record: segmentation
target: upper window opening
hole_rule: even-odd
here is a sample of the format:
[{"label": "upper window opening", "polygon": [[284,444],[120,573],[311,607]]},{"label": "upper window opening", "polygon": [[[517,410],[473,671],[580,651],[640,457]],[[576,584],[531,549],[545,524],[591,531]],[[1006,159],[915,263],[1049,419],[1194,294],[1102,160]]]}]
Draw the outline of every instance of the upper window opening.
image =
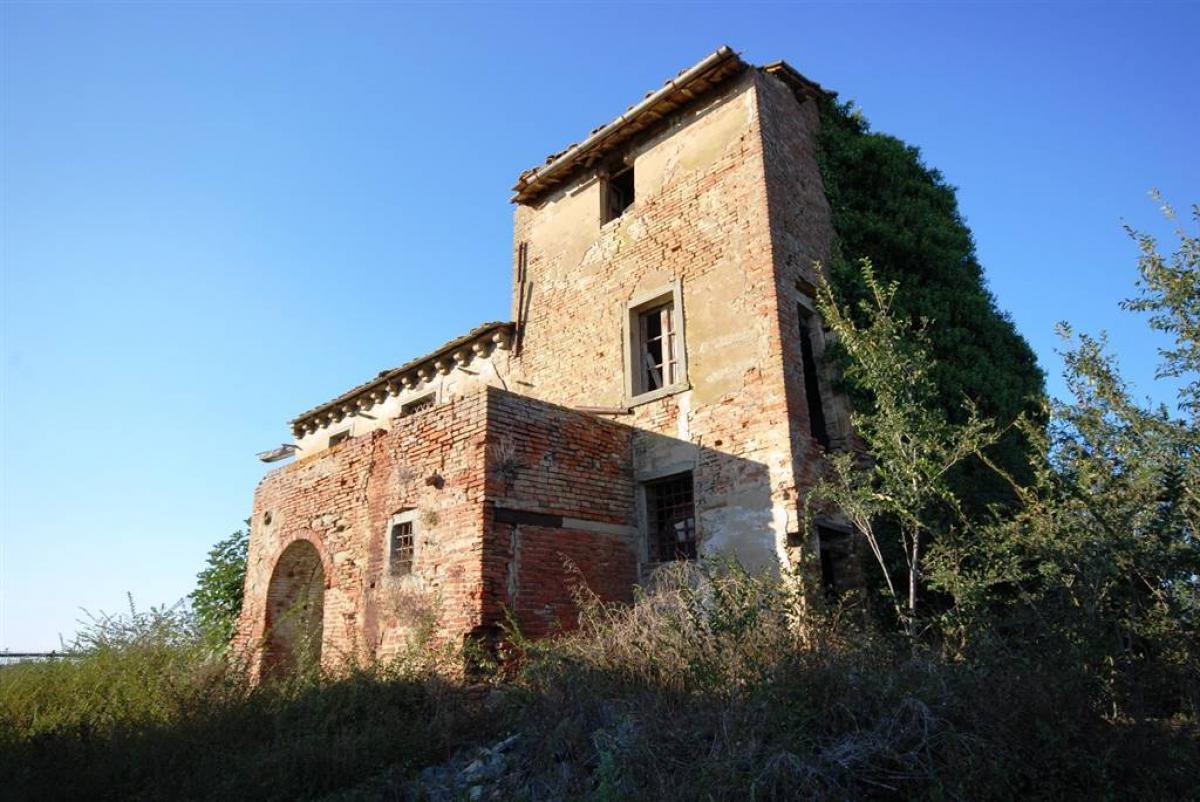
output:
[{"label": "upper window opening", "polygon": [[800,322],[799,331],[805,390],[811,436],[827,451],[830,451],[830,442],[819,382],[819,374],[811,335],[812,315],[801,305],[799,318]]},{"label": "upper window opening", "polygon": [[426,409],[432,408],[435,404],[434,396],[432,393],[413,400],[401,405],[400,412],[401,416],[407,416]]},{"label": "upper window opening", "polygon": [[688,560],[697,558],[696,531],[692,472],[684,473],[647,483],[645,487],[650,557],[661,561]]},{"label": "upper window opening", "polygon": [[414,534],[412,521],[404,521],[393,524],[390,534],[389,567],[390,574],[394,576],[400,576],[412,574],[414,551]]},{"label": "upper window opening", "polygon": [[606,223],[621,216],[624,212],[634,201],[634,166],[630,166],[610,176],[605,183],[604,213],[602,223]]},{"label": "upper window opening", "polygon": [[335,446],[350,438],[350,430],[348,429],[332,434],[329,438],[329,447]]},{"label": "upper window opening", "polygon": [[676,384],[679,380],[679,368],[677,334],[675,322],[675,307],[673,302],[668,302],[637,313],[637,328],[638,340],[634,351],[640,363],[635,367],[640,380],[634,390],[639,393],[649,392]]}]

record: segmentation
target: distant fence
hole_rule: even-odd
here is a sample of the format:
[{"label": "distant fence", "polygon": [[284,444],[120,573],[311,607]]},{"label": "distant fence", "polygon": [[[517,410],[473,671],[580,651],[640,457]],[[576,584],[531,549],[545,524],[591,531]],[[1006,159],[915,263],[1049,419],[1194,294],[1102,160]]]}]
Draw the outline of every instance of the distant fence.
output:
[{"label": "distant fence", "polygon": [[24,662],[39,662],[55,660],[66,658],[73,655],[66,652],[57,651],[45,652],[13,652],[6,650],[0,652],[0,666],[9,665]]}]

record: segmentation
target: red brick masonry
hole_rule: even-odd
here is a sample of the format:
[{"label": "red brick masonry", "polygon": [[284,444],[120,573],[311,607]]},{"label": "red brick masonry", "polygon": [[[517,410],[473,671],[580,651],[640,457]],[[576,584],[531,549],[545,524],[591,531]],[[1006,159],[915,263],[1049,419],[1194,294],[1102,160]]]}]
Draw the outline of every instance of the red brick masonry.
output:
[{"label": "red brick masonry", "polygon": [[[310,577],[290,577],[276,567],[285,550],[297,540],[308,540],[319,555],[324,590],[320,632],[323,660],[331,665],[347,657],[386,657],[399,649],[425,613],[434,616],[440,637],[452,639],[493,632],[510,608],[526,633],[537,638],[573,624],[572,584],[581,579],[605,600],[629,599],[637,572],[632,516],[634,508],[629,427],[487,386],[474,394],[395,421],[390,430],[377,430],[267,474],[255,492],[245,604],[239,632],[239,642],[257,652],[267,635],[267,597],[287,583],[309,581]],[[388,575],[388,528],[393,516],[406,510],[415,516],[415,549],[412,575],[399,577]]]}]

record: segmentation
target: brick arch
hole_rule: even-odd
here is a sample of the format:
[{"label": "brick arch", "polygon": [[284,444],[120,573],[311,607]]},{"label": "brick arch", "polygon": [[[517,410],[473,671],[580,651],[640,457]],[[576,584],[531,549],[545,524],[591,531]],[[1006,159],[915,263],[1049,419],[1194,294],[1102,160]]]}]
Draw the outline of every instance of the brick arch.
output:
[{"label": "brick arch", "polygon": [[324,589],[328,590],[332,588],[334,574],[332,561],[326,549],[323,539],[305,527],[288,534],[284,534],[278,538],[277,543],[278,550],[275,559],[276,563],[287,549],[297,542],[302,541],[306,542],[314,548],[320,557],[325,580]]},{"label": "brick arch", "polygon": [[270,676],[282,676],[292,673],[301,665],[319,663],[324,633],[324,611],[325,593],[330,584],[327,560],[315,541],[306,537],[295,537],[285,544],[275,563],[267,589],[264,629],[263,674]]}]

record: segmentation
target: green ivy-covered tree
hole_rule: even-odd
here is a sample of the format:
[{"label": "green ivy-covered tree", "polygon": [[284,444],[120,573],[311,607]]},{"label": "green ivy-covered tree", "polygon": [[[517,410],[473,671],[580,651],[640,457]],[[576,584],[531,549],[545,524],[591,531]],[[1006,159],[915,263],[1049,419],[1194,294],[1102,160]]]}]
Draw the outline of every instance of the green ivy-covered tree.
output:
[{"label": "green ivy-covered tree", "polygon": [[209,552],[205,567],[197,576],[197,586],[189,596],[197,622],[206,641],[216,647],[223,647],[232,639],[242,607],[247,559],[249,521],[245,521],[248,529],[239,529],[215,545]]},{"label": "green ivy-covered tree", "polygon": [[[830,278],[836,296],[860,325],[867,322],[862,310],[871,308],[872,294],[859,267],[859,259],[870,259],[880,285],[898,283],[890,314],[916,328],[925,324],[932,367],[932,399],[950,423],[964,424],[970,407],[982,417],[1007,426],[1022,413],[1039,420],[1045,378],[1032,349],[997,305],[986,285],[971,234],[958,209],[955,191],[938,171],[923,164],[919,150],[894,137],[871,131],[868,122],[849,104],[826,101],[822,109],[818,156],[835,232]],[[1007,487],[973,458],[955,467],[949,479],[969,514],[981,512],[990,502],[1012,500]],[[1013,429],[988,449],[989,455],[1008,470],[1021,475],[1028,463],[1029,442]],[[863,405],[866,388],[850,378],[851,397]]]}]

